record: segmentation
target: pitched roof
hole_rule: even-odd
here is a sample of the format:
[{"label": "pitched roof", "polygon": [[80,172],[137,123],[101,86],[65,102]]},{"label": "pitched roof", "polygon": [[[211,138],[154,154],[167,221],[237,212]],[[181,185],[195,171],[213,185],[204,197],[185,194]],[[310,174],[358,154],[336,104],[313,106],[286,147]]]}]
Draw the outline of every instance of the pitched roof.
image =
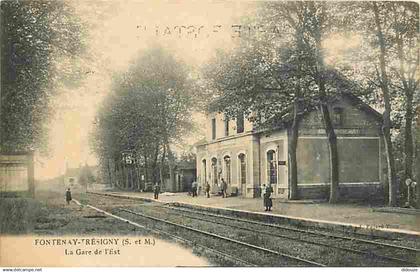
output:
[{"label": "pitched roof", "polygon": [[[255,130],[257,133],[275,129],[282,129],[290,126],[293,120],[293,107],[291,106],[282,112],[270,118]],[[364,102],[359,98],[353,94],[348,92],[342,92],[340,95],[330,100],[329,103],[332,103],[340,99],[340,97],[348,99],[351,104],[358,109],[363,111],[372,116],[381,123],[383,120],[383,116],[377,111]],[[314,110],[315,109],[303,112],[306,114]]]}]

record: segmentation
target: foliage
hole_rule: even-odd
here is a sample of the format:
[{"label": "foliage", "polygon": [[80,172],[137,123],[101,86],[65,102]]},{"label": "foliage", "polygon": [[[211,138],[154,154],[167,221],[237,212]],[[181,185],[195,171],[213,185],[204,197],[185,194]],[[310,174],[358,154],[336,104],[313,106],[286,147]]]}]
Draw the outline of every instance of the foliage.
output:
[{"label": "foliage", "polygon": [[94,183],[96,180],[94,175],[91,169],[88,165],[84,165],[80,170],[78,181],[80,185],[86,186],[89,184]]},{"label": "foliage", "polygon": [[[74,69],[77,63],[74,57],[81,53],[84,47],[82,39],[84,31],[82,22],[75,16],[71,7],[64,1],[26,1],[13,0],[1,2],[2,31],[1,52],[1,87],[0,128],[1,132],[0,145],[1,150],[9,151],[42,148],[46,151],[47,128],[46,121],[51,110],[49,103],[58,82],[71,83],[78,82],[81,73],[76,73]],[[59,70],[56,68],[60,62]]]},{"label": "foliage", "polygon": [[[274,116],[283,117],[285,108],[290,112],[296,96],[306,103],[304,108],[308,110],[318,103],[320,98],[318,91],[317,78],[321,75],[327,84],[326,92],[329,97],[333,97],[343,91],[364,95],[359,85],[347,78],[345,74],[332,67],[326,66],[323,72],[318,70],[314,40],[310,33],[314,31],[310,26],[314,24],[314,15],[307,13],[305,18],[299,17],[307,7],[302,3],[265,3],[261,5],[259,14],[253,22],[248,23],[276,26],[282,35],[275,35],[271,32],[262,34],[253,40],[242,40],[234,50],[230,52],[219,51],[216,56],[203,70],[208,88],[215,90],[217,98],[213,104],[212,110],[222,111],[233,117],[241,111],[258,124],[262,124],[264,120]],[[333,27],[340,24],[336,16],[330,16],[335,5],[324,7],[322,3],[321,7],[329,12],[324,17],[323,35],[327,36]],[[290,13],[284,13],[289,9]]]},{"label": "foliage", "polygon": [[106,160],[111,159],[117,164],[121,161],[121,152],[128,150],[135,151],[137,162],[142,165],[147,164],[155,179],[160,157],[160,164],[170,155],[169,148],[171,144],[179,142],[183,135],[187,134],[191,127],[191,115],[195,99],[194,86],[189,76],[188,67],[173,57],[170,53],[159,47],[155,47],[144,52],[133,63],[127,72],[114,77],[112,91],[105,101],[98,114],[97,129],[92,138],[94,150],[102,159],[102,163],[106,165]]}]

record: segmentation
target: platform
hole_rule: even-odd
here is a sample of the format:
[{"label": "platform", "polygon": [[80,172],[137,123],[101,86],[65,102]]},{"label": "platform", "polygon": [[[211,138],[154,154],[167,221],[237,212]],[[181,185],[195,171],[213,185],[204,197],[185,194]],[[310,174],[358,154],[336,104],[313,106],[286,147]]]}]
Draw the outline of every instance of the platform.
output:
[{"label": "platform", "polygon": [[[266,216],[276,219],[280,219],[312,225],[334,228],[339,228],[348,229],[353,231],[374,232],[392,233],[404,235],[411,235],[420,237],[420,216],[417,214],[409,214],[382,212],[377,207],[371,207],[359,204],[334,204],[315,202],[286,202],[274,199],[273,202],[273,211],[265,213],[261,198],[256,198],[252,199],[248,198],[234,197],[223,198],[220,196],[213,196],[209,198],[202,195],[194,198],[186,193],[182,193],[166,194],[164,193],[159,196],[159,202],[166,203],[170,203],[175,202],[187,206],[205,209],[221,209],[244,216],[250,215],[259,217]],[[96,191],[92,193],[104,193],[116,196],[153,201],[153,193]]]}]

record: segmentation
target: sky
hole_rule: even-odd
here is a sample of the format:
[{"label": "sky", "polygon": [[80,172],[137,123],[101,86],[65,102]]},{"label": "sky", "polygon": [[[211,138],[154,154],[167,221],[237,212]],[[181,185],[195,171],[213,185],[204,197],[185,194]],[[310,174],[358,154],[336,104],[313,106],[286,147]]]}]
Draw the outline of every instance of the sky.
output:
[{"label": "sky", "polygon": [[[84,68],[85,76],[77,88],[61,88],[52,102],[56,111],[48,123],[50,156],[46,157],[36,156],[36,179],[48,179],[64,174],[66,167],[78,167],[85,164],[96,165],[98,161],[89,146],[89,134],[94,123],[96,111],[109,91],[111,82],[111,76],[115,73],[124,72],[142,50],[158,44],[170,50],[176,57],[197,68],[208,61],[215,53],[217,49],[229,50],[241,39],[253,32],[242,32],[239,38],[238,29],[247,29],[241,22],[241,16],[252,16],[255,9],[255,2],[245,1],[180,1],[121,1],[117,0],[107,1],[96,1],[77,0],[70,2],[76,13],[85,23],[88,30],[86,38],[87,52],[79,58],[80,66]],[[328,48],[326,61],[333,63],[341,52],[357,45],[357,39],[346,37],[332,37],[325,42]],[[203,131],[198,131],[187,139],[189,145],[203,137]],[[196,113],[195,118],[197,123],[203,122],[203,116]]]},{"label": "sky", "polygon": [[[79,61],[85,72],[85,77],[78,88],[56,90],[58,94],[53,101],[56,111],[49,122],[49,141],[50,155],[46,157],[36,156],[36,179],[48,179],[63,174],[67,167],[77,167],[84,164],[95,165],[98,161],[89,146],[89,133],[92,128],[96,112],[102,101],[109,91],[111,82],[111,76],[116,73],[125,71],[133,59],[145,49],[156,44],[161,45],[174,53],[176,57],[197,68],[211,57],[219,47],[225,49],[231,48],[237,38],[237,34],[231,26],[238,24],[242,15],[252,12],[252,6],[251,2],[225,1],[128,1],[92,1],[80,0],[71,2],[77,14],[88,25],[88,34],[86,38],[87,50],[86,56],[82,56]],[[198,133],[189,137],[188,142],[192,143],[203,135]],[[202,121],[202,116],[196,114],[197,123]]]}]

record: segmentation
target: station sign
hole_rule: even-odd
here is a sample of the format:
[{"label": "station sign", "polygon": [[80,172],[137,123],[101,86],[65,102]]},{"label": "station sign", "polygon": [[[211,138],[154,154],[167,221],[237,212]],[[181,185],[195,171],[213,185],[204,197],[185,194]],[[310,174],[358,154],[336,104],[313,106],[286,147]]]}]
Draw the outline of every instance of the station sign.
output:
[{"label": "station sign", "polygon": [[122,154],[122,160],[125,164],[130,165],[135,163],[134,154],[134,152],[129,150],[127,151],[123,151]]},{"label": "station sign", "polygon": [[279,166],[285,166],[286,165],[286,161],[279,160],[278,163]]}]

